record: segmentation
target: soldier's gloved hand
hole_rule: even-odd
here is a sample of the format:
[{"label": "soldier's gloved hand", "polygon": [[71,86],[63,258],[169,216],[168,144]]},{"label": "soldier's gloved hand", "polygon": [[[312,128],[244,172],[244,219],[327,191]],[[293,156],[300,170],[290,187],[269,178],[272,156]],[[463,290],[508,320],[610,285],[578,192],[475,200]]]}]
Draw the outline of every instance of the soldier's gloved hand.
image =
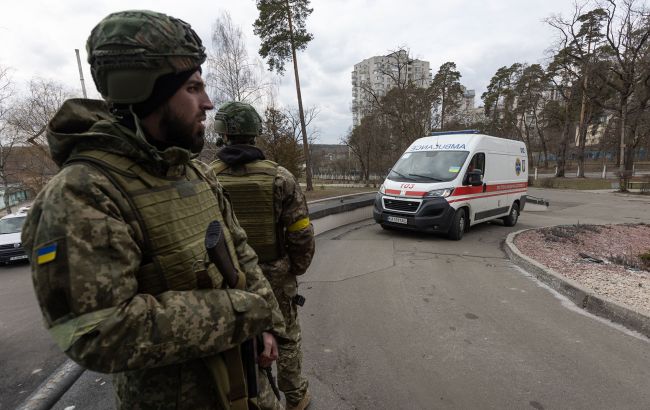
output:
[{"label": "soldier's gloved hand", "polygon": [[264,331],[262,334],[264,345],[264,351],[259,355],[258,360],[259,365],[264,368],[270,367],[273,361],[277,360],[278,356],[278,350],[277,343],[274,336],[270,333]]}]

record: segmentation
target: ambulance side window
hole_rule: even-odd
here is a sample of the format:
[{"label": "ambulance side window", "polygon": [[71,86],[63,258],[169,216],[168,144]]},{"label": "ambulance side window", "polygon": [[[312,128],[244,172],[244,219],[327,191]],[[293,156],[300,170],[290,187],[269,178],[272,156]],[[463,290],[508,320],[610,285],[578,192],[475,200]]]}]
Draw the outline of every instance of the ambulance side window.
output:
[{"label": "ambulance side window", "polygon": [[468,166],[466,174],[465,173],[464,184],[467,185],[468,183],[468,172],[473,171],[480,170],[484,176],[485,174],[485,153],[476,153],[472,158]]}]

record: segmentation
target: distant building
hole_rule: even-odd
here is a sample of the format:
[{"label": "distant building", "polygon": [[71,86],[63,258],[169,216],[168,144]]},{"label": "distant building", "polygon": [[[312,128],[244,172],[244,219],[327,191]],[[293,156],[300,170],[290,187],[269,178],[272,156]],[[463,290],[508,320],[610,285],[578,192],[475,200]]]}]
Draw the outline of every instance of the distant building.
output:
[{"label": "distant building", "polygon": [[351,76],[353,125],[357,127],[363,117],[369,112],[372,105],[372,94],[383,97],[388,91],[399,83],[411,82],[419,87],[426,88],[432,83],[432,76],[429,62],[410,58],[406,50],[401,50],[384,56],[374,56],[355,64]]},{"label": "distant building", "polygon": [[475,90],[470,90],[463,87],[463,97],[459,109],[461,112],[465,112],[474,110],[475,106]]}]

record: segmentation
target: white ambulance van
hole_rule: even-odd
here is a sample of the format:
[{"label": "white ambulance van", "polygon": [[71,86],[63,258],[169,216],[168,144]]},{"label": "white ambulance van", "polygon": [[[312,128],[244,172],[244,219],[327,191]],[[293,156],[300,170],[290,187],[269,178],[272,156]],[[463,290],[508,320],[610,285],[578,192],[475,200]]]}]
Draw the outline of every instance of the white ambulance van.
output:
[{"label": "white ambulance van", "polygon": [[525,204],[528,184],[527,151],[523,142],[484,135],[475,130],[434,133],[430,136],[418,139],[408,148],[390,171],[379,191],[373,208],[373,218],[385,229],[404,229],[446,233],[450,239],[459,240],[471,225],[495,219],[502,219],[505,226],[514,226]]}]

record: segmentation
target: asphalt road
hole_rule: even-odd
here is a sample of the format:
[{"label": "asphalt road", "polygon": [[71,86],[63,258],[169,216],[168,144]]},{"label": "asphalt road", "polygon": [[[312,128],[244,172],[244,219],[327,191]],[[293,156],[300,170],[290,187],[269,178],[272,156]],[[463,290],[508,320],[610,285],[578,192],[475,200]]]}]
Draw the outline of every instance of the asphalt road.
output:
[{"label": "asphalt road", "polygon": [[[519,229],[560,224],[650,222],[650,198],[621,196],[612,194],[530,189],[530,194],[548,199],[552,203],[548,212],[524,212],[515,228],[507,228],[496,222],[473,227],[459,243],[437,236],[384,230],[369,220],[334,230],[318,237],[316,259],[301,280],[301,291],[308,299],[301,312],[306,372],[310,379],[314,400],[310,409],[463,409],[467,408],[598,409],[647,409],[650,402],[650,341],[640,335],[583,312],[512,264],[500,247],[507,234]],[[109,377],[87,372],[55,408],[108,409],[114,408]]]},{"label": "asphalt road", "polygon": [[66,359],[51,339],[43,326],[42,316],[36,302],[32,286],[29,266],[26,262],[7,266],[0,266],[0,409],[13,409],[24,399]]}]

